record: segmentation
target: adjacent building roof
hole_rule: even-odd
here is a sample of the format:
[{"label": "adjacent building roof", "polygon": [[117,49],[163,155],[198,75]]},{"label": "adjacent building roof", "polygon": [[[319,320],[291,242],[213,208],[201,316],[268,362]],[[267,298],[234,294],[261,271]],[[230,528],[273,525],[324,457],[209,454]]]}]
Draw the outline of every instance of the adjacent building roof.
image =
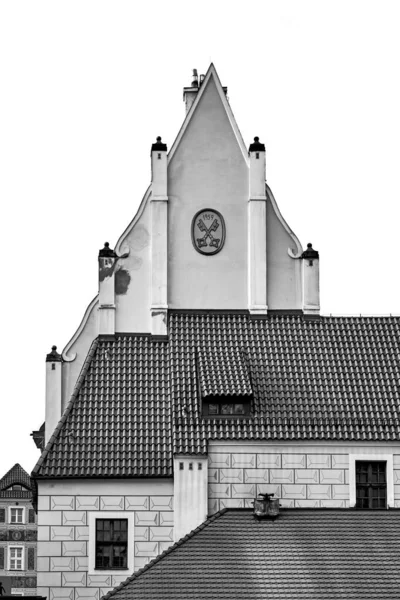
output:
[{"label": "adjacent building roof", "polygon": [[[16,463],[0,480],[0,496],[12,498],[17,497],[32,497],[32,484],[31,479],[27,472],[21,467],[19,463]],[[27,490],[20,490],[16,491],[8,490],[8,488],[15,484],[23,485]]]},{"label": "adjacent building roof", "polygon": [[[209,440],[235,439],[246,440],[314,440],[391,441],[400,439],[400,317],[323,317],[316,319],[290,315],[254,319],[244,313],[204,313],[170,313],[168,341],[157,341],[148,336],[118,334],[115,341],[98,340],[92,347],[69,406],[34,470],[35,475],[44,477],[115,476],[172,476],[172,453],[205,454]],[[201,398],[209,394],[235,394],[235,390],[242,394],[252,394],[252,413],[250,417],[232,418],[202,418]]]},{"label": "adjacent building roof", "polygon": [[124,600],[201,600],[218,598],[264,600],[269,598],[284,600],[338,600],[363,599],[373,597],[397,600],[400,583],[400,510],[370,511],[315,509],[284,509],[276,520],[257,521],[249,510],[226,509],[218,513],[106,595],[103,599]]}]

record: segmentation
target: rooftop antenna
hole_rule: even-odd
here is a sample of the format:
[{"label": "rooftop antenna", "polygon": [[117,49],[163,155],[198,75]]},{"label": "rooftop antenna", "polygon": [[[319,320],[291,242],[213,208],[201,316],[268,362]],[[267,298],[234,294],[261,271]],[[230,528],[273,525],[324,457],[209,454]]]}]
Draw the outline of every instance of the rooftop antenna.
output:
[{"label": "rooftop antenna", "polygon": [[198,78],[198,76],[197,69],[193,69],[193,80],[191,86],[194,87],[199,87]]}]

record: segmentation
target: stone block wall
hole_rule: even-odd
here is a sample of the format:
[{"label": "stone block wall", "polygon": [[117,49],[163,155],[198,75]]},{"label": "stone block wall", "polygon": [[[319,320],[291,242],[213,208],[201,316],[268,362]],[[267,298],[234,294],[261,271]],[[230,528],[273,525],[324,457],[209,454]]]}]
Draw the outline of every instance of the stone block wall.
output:
[{"label": "stone block wall", "polygon": [[379,447],[372,445],[314,444],[289,445],[228,443],[210,444],[208,462],[208,479],[209,515],[225,508],[252,508],[254,498],[261,493],[272,493],[279,498],[282,507],[293,508],[345,508],[350,506],[350,480],[349,457],[361,451],[371,455],[371,459],[379,458],[380,454],[391,452],[393,457],[394,506],[400,507],[400,447],[389,448],[383,444]]},{"label": "stone block wall", "polygon": [[[92,599],[96,600],[122,582],[136,570],[144,566],[173,543],[174,520],[173,515],[173,480],[145,481],[130,482],[126,480],[118,481],[77,481],[73,484],[68,484],[64,481],[59,483],[39,482],[38,515],[38,557],[37,561],[38,581],[38,594],[45,596],[50,600],[69,600]],[[89,564],[90,543],[89,538],[89,520],[94,521],[93,514],[106,518],[108,514],[115,518],[116,513],[122,518],[129,518],[133,524],[133,536],[129,535],[128,544],[128,561],[133,567],[127,572],[106,572],[99,570],[94,573]],[[129,561],[130,553],[133,553],[133,561]]]}]

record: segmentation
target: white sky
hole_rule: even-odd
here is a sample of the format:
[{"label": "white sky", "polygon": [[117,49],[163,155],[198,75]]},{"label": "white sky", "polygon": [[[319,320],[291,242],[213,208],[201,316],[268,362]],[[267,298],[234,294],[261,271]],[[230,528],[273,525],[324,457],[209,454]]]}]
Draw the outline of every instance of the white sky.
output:
[{"label": "white sky", "polygon": [[2,273],[0,316],[3,335],[1,347],[0,477],[17,461],[30,473],[39,455],[29,434],[44,422],[45,355],[55,343],[60,352],[77,328],[86,307],[97,292],[97,255],[105,240],[113,246],[133,216],[150,181],[150,146],[159,134],[170,148],[184,118],[182,87],[190,84],[193,67],[203,74],[213,60],[247,146],[257,134],[267,148],[267,179],[284,217],[304,245],[310,241],[320,252],[322,313],[400,314],[398,263],[400,128],[400,4],[396,1],[214,1],[191,3],[174,0],[143,3],[120,0],[35,1],[3,0],[0,4],[0,174]]}]

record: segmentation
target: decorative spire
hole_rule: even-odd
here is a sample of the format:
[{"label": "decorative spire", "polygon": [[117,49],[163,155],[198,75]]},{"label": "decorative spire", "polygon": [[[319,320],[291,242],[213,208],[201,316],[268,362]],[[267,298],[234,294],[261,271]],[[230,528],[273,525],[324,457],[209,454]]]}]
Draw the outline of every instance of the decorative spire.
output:
[{"label": "decorative spire", "polygon": [[249,152],[258,151],[265,151],[265,146],[264,144],[259,142],[259,137],[255,136],[257,137],[254,137],[254,142],[250,144],[249,151]]},{"label": "decorative spire", "polygon": [[57,346],[54,345],[53,344],[51,353],[47,354],[46,357],[46,362],[60,362],[62,361],[62,357],[61,355],[57,353]]},{"label": "decorative spire", "polygon": [[156,141],[157,139],[156,143],[153,143],[152,146],[151,151],[167,151],[167,146],[166,144],[162,142],[162,140],[161,136],[157,136]]},{"label": "decorative spire", "polygon": [[99,257],[116,257],[114,250],[110,249],[109,244],[110,243],[106,242],[105,241],[104,248],[100,249],[99,253]]},{"label": "decorative spire", "polygon": [[301,258],[308,259],[318,259],[319,257],[319,252],[313,249],[311,243],[308,243],[307,246],[307,250],[306,250],[302,253]]}]

